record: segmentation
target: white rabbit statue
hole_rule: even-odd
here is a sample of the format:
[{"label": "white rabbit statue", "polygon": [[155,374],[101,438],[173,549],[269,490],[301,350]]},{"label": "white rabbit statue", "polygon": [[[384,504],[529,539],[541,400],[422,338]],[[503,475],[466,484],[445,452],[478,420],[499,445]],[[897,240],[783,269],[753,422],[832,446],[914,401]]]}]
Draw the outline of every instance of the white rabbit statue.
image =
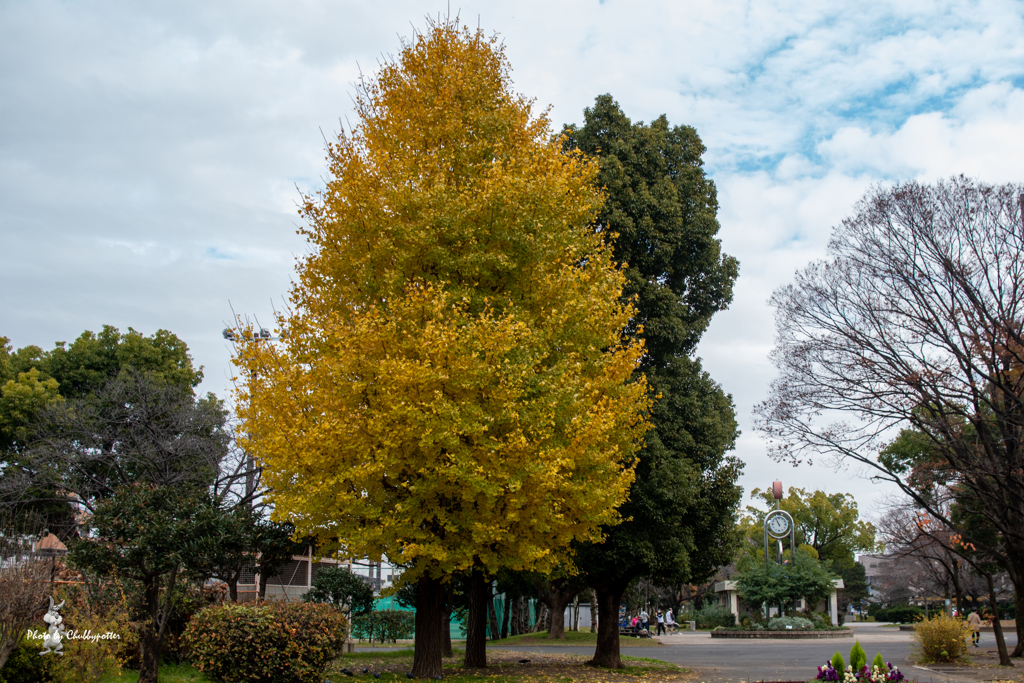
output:
[{"label": "white rabbit statue", "polygon": [[64,606],[65,600],[55,606],[52,596],[49,599],[50,604],[48,612],[43,616],[43,620],[48,624],[48,631],[42,643],[44,649],[39,654],[44,655],[54,652],[59,655],[63,656],[62,647],[62,634],[65,629],[61,615],[57,612]]}]

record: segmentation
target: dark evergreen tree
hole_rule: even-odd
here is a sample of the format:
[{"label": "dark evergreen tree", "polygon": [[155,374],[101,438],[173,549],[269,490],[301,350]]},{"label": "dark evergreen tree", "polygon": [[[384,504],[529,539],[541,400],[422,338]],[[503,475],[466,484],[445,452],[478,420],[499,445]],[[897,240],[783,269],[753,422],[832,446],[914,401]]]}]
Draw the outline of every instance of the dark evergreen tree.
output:
[{"label": "dark evergreen tree", "polygon": [[304,594],[303,599],[307,602],[327,603],[348,609],[353,616],[369,614],[374,608],[374,597],[373,590],[367,580],[353,573],[350,569],[343,567],[322,567],[313,582],[311,589]]},{"label": "dark evergreen tree", "polygon": [[731,558],[731,529],[742,492],[735,483],[743,465],[729,454],[738,433],[732,401],[692,355],[712,316],[729,305],[738,271],[737,260],[721,252],[715,186],[704,172],[701,156],[705,149],[692,126],[670,126],[664,115],[648,125],[630,122],[610,95],[601,95],[585,113],[584,126],[566,126],[565,147],[600,157],[600,180],[609,195],[594,228],[610,234],[616,258],[624,264],[627,281],[623,296],[635,299],[637,314],[628,333],[645,338],[647,353],[641,366],[653,395],[658,397],[650,417],[653,428],[647,435],[628,502],[620,510],[626,522],[607,529],[604,543],[577,548],[577,564],[597,593],[600,615],[597,647],[593,664],[620,669],[617,610],[624,590],[635,577],[645,575],[667,583],[702,581]]}]

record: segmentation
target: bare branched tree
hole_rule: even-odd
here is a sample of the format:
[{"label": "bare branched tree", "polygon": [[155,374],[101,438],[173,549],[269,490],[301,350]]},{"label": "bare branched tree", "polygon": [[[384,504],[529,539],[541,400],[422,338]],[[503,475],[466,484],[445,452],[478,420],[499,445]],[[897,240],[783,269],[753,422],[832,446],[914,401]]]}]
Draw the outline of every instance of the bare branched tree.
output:
[{"label": "bare branched tree", "polygon": [[[882,590],[886,592],[889,600],[907,599],[917,592],[954,598],[958,613],[965,613],[968,597],[974,607],[987,592],[985,580],[957,550],[962,550],[955,532],[947,527],[931,524],[931,519],[909,506],[892,507],[881,519],[878,527],[889,557],[888,572],[883,573]],[[1000,585],[1009,578],[1003,573],[997,578]]]},{"label": "bare branched tree", "polygon": [[23,517],[18,519],[6,514],[0,514],[0,669],[2,669],[12,651],[19,646],[28,631],[47,609],[47,602],[51,589],[51,562],[36,556],[33,550],[33,541],[38,540],[41,529],[33,519]]},{"label": "bare branched tree", "polygon": [[190,391],[141,373],[124,372],[92,395],[55,405],[41,412],[35,424],[32,445],[2,472],[3,500],[20,502],[48,497],[55,501],[70,502],[90,510],[120,487],[136,483],[164,486],[189,486],[209,489],[218,501],[233,505],[247,503],[261,492],[258,486],[246,493],[245,459],[233,449],[233,438],[222,405],[213,395],[197,400]]},{"label": "bare branched tree", "polygon": [[[780,372],[767,400],[755,409],[758,428],[769,436],[774,458],[797,463],[815,456],[867,465],[877,478],[897,484],[923,510],[1001,564],[1015,585],[1017,613],[1024,613],[1024,339],[1024,188],[1018,185],[989,186],[960,177],[931,186],[909,183],[871,191],[835,231],[826,258],[797,273],[795,283],[774,293],[778,340],[772,358]],[[913,429],[927,441],[927,462],[879,456],[901,427]],[[931,495],[935,486],[945,487],[994,533],[974,534],[975,528],[961,525]],[[1024,651],[1024,620],[1018,620],[1017,657]]]},{"label": "bare branched tree", "polygon": [[[964,585],[974,577],[975,592],[987,593],[993,614],[999,615],[999,588],[1005,584],[1005,575],[999,575],[990,553],[978,552],[971,542],[964,542],[960,533],[928,513],[910,505],[892,509],[883,521],[888,553],[900,561],[889,563],[893,569],[898,565],[902,574],[909,575],[926,590],[930,583],[933,592],[941,591],[945,597],[956,596],[958,609],[962,610]],[[998,616],[992,621],[1001,665],[1012,666]],[[953,497],[940,490],[936,499],[948,501],[945,506],[941,503],[933,503],[934,508],[952,507],[955,503]],[[890,573],[889,587],[898,586],[900,582]],[[982,583],[985,588],[977,591],[977,583]],[[947,511],[946,517],[957,517]]]}]

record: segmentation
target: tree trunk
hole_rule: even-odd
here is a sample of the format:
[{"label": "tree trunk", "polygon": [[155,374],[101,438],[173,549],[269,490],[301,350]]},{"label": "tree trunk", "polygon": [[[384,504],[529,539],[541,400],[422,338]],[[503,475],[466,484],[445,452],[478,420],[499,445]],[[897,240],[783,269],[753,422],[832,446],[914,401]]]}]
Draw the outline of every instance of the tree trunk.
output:
[{"label": "tree trunk", "polygon": [[265,600],[267,583],[268,579],[269,578],[265,572],[261,572],[260,575],[258,589],[257,600],[261,601]]},{"label": "tree trunk", "polygon": [[450,625],[453,599],[453,582],[449,581],[445,589],[445,601],[442,620],[442,656],[446,658],[453,657]]},{"label": "tree trunk", "polygon": [[2,670],[8,659],[10,654],[17,645],[20,644],[20,639],[16,640],[10,637],[0,649],[0,670]]},{"label": "tree trunk", "polygon": [[1011,657],[1020,657],[1024,656],[1024,586],[1018,588],[1015,584],[1014,593],[1015,591],[1015,615],[1017,639],[1017,643],[1014,650],[1011,654]]},{"label": "tree trunk", "polygon": [[544,626],[547,619],[547,614],[548,610],[547,606],[542,603],[538,605],[537,618],[532,629],[533,633],[539,632]]},{"label": "tree trunk", "polygon": [[145,587],[145,594],[149,616],[148,620],[141,630],[140,637],[141,658],[139,683],[157,683],[160,654],[160,636],[158,623],[159,615],[159,583],[151,580]]},{"label": "tree trunk", "polygon": [[625,668],[620,656],[618,610],[624,588],[612,590],[607,588],[601,588],[596,590],[599,615],[596,652],[593,658],[588,664],[607,668],[618,669]]},{"label": "tree trunk", "polygon": [[957,613],[961,619],[964,612],[964,593],[961,580],[959,558],[955,557],[951,559],[951,568],[950,575],[954,590]]},{"label": "tree trunk", "polygon": [[464,666],[468,668],[486,668],[486,646],[487,604],[488,600],[487,589],[488,585],[480,568],[475,566],[470,574],[469,603],[467,621],[467,633]]},{"label": "tree trunk", "polygon": [[431,678],[442,675],[442,653],[443,643],[442,618],[445,611],[445,589],[440,579],[422,576],[417,585],[417,602],[415,616],[415,629],[414,656],[412,672],[413,676],[419,678]]},{"label": "tree trunk", "polygon": [[232,603],[238,603],[238,592],[237,588],[238,582],[238,578],[236,575],[235,577],[227,581],[229,592],[229,598]]},{"label": "tree trunk", "polygon": [[572,597],[560,592],[553,589],[549,595],[549,603],[547,606],[550,611],[550,624],[547,639],[565,639],[565,611]]},{"label": "tree trunk", "polygon": [[591,588],[589,592],[590,604],[590,633],[597,633],[598,615],[598,610],[596,592]]},{"label": "tree trunk", "polygon": [[504,609],[501,628],[500,631],[500,638],[503,639],[507,638],[509,634],[510,621],[512,606],[513,602],[508,594],[506,594],[504,600]]},{"label": "tree trunk", "polygon": [[487,603],[489,619],[489,626],[490,638],[494,640],[498,639],[500,634],[495,607],[495,603],[490,584],[488,584],[488,596]]},{"label": "tree trunk", "polygon": [[514,599],[513,603],[514,607],[514,613],[510,628],[511,628],[511,635],[520,635],[526,632],[523,623],[523,606],[524,598],[521,596]]},{"label": "tree trunk", "polygon": [[992,574],[988,573],[986,577],[989,590],[990,603],[993,610],[993,627],[1000,659],[1000,665],[1005,666],[1013,666],[1008,653],[1002,629],[1000,616]]},{"label": "tree trunk", "polygon": [[565,620],[564,616],[566,608],[572,600],[574,596],[578,594],[580,586],[571,579],[567,578],[558,578],[554,579],[539,579],[534,582],[536,592],[541,602],[549,609],[550,617],[550,624],[548,628],[548,639],[565,639]]}]

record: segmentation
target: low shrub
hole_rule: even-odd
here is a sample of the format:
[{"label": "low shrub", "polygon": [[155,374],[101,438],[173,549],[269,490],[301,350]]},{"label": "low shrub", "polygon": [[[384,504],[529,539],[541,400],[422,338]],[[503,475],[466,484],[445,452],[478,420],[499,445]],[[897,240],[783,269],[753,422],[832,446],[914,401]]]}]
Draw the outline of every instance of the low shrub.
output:
[{"label": "low shrub", "polygon": [[941,612],[928,619],[924,619],[916,624],[913,637],[920,655],[924,662],[954,662],[966,655],[967,640],[971,637],[972,631],[966,622]]},{"label": "low shrub", "polygon": [[56,658],[54,655],[40,656],[41,646],[41,641],[25,638],[10,654],[0,673],[0,683],[52,683],[57,680],[53,671],[53,665]]},{"label": "low shrub", "polygon": [[120,675],[123,663],[136,648],[137,632],[130,619],[130,608],[118,582],[110,581],[100,586],[93,586],[92,593],[81,585],[68,586],[59,596],[65,603],[62,613],[67,631],[76,631],[80,634],[91,634],[95,639],[68,638],[63,641],[64,656],[55,660],[53,667],[57,679],[64,683],[91,683],[106,676]]},{"label": "low shrub", "polygon": [[792,617],[784,616],[772,618],[768,623],[768,630],[812,630],[814,627],[814,623],[807,619],[799,617]]},{"label": "low shrub", "polygon": [[859,672],[867,666],[867,656],[863,648],[859,643],[859,640],[855,640],[854,646],[851,649],[849,663],[855,672]]},{"label": "low shrub", "polygon": [[810,610],[802,610],[793,615],[807,619],[813,622],[815,628],[832,628],[831,616],[827,613],[823,612],[818,612]]},{"label": "low shrub", "polygon": [[357,638],[384,643],[391,642],[411,637],[414,633],[415,623],[415,612],[399,610],[376,610],[366,614],[353,617],[352,633]]},{"label": "low shrub", "polygon": [[888,669],[887,666],[881,654],[877,652],[872,662],[872,670],[880,670],[887,673]]},{"label": "low shrub", "polygon": [[837,651],[833,656],[831,660],[831,664],[834,670],[843,673],[846,669],[846,665],[844,660],[841,654]]},{"label": "low shrub", "polygon": [[348,633],[348,621],[338,608],[320,604],[270,601],[261,603],[224,604],[203,609],[192,618],[183,636],[183,641],[192,664],[213,680],[234,683],[319,683],[327,666],[340,652]]}]

